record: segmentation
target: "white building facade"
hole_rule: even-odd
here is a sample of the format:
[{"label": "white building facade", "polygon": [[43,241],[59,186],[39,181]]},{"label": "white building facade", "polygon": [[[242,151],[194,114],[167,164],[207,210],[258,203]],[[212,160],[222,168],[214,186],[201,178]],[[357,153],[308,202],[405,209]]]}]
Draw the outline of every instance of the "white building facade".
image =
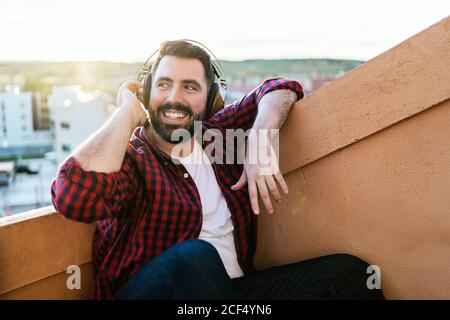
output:
[{"label": "white building facade", "polygon": [[41,146],[50,146],[53,144],[51,130],[39,130],[36,126],[37,121],[33,117],[33,113],[36,113],[36,109],[40,107],[41,100],[39,93],[25,92],[21,92],[19,85],[10,85],[6,87],[6,92],[0,93],[0,148],[32,147]]},{"label": "white building facade", "polygon": [[117,107],[113,103],[112,97],[101,93],[91,93],[82,91],[80,86],[55,86],[52,93],[48,98],[48,105],[50,109],[51,117],[54,123],[54,131],[55,135],[54,148],[57,164],[61,163],[74,149],[104,124]]}]

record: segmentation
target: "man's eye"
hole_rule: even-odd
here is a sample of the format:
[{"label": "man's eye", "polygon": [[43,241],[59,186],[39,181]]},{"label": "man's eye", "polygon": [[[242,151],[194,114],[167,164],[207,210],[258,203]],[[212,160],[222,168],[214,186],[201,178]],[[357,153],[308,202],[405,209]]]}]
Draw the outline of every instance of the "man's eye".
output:
[{"label": "man's eye", "polygon": [[195,91],[198,89],[196,87],[189,85],[187,85],[186,88],[187,89],[191,91]]},{"label": "man's eye", "polygon": [[160,87],[164,88],[168,86],[168,84],[164,83],[160,83],[159,82],[158,87]]}]

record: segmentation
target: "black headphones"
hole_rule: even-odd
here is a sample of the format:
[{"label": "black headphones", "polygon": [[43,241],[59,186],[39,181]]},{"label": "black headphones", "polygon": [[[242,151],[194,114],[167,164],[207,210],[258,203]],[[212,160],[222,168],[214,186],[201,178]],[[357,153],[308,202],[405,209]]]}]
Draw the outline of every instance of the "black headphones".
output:
[{"label": "black headphones", "polygon": [[[180,39],[176,41],[184,41],[198,46],[208,52],[210,56],[211,65],[215,75],[215,80],[208,92],[204,120],[208,119],[212,114],[213,109],[218,95],[222,97],[222,102],[226,100],[227,82],[223,68],[219,61],[211,51],[205,46],[197,41],[186,39]],[[151,58],[160,50],[158,49],[149,57],[140,71],[137,80],[143,84],[143,102],[145,107],[148,108],[149,104],[152,81],[152,75],[151,71],[152,65]],[[223,104],[219,106],[219,108],[223,107]]]}]

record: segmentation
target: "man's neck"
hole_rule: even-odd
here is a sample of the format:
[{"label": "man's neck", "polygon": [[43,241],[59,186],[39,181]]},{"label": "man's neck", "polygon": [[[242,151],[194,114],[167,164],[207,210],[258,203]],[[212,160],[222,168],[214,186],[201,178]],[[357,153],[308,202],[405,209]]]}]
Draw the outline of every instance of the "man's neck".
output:
[{"label": "man's neck", "polygon": [[[181,158],[186,157],[193,151],[194,142],[194,138],[182,143],[177,144],[173,144],[166,141],[162,139],[159,135],[155,133],[152,127],[148,127],[145,131],[147,135],[149,141],[155,146],[166,154],[170,156],[174,155]],[[174,150],[175,146],[177,148]]]}]

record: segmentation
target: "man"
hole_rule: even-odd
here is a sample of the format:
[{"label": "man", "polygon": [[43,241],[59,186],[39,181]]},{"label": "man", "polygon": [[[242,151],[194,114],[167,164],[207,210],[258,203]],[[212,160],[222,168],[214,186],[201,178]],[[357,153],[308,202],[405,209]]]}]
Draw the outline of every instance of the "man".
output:
[{"label": "man", "polygon": [[[197,136],[213,129],[223,133],[231,129],[251,130],[247,140],[247,150],[256,152],[260,149],[274,150],[269,138],[263,145],[258,144],[258,129],[280,129],[292,105],[303,96],[300,83],[281,78],[269,79],[243,98],[205,120],[198,130],[193,123],[204,118],[207,94],[215,79],[209,55],[199,47],[185,41],[170,41],[162,44],[152,68],[152,78],[149,105],[143,106],[136,96],[143,85],[136,82],[125,83],[118,91],[118,108],[106,124],[85,141],[61,165],[52,187],[52,200],[56,209],[67,218],[85,222],[97,221],[97,228],[93,241],[93,261],[95,273],[95,283],[91,298],[102,299],[167,299],[290,298],[297,299],[308,298],[375,297],[366,287],[367,264],[354,257],[346,255],[333,255],[258,272],[253,269],[252,261],[256,246],[256,223],[259,212],[258,193],[269,213],[274,213],[270,193],[277,202],[282,199],[277,185],[287,194],[288,188],[279,170],[274,152],[269,153],[270,162],[269,166],[249,161],[248,156],[243,164],[212,161],[212,157],[204,157],[211,140],[198,142]],[[181,128],[194,135],[178,145],[172,137]],[[219,151],[226,153],[237,151],[226,146]]]}]

